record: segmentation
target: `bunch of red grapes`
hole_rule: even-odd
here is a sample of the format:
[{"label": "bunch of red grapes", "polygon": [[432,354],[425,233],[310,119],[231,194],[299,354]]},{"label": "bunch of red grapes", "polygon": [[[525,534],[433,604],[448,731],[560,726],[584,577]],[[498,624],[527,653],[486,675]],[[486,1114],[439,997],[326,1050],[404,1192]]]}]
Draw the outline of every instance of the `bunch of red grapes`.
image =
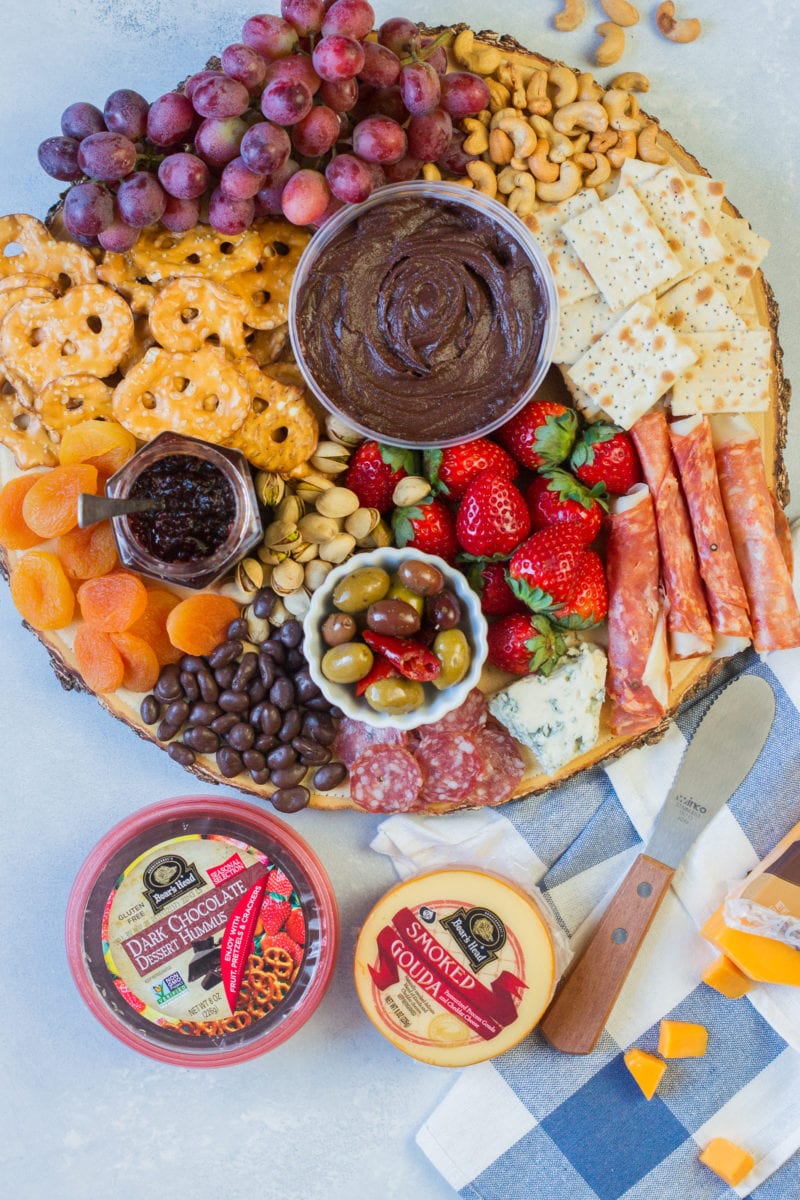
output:
[{"label": "bunch of red grapes", "polygon": [[424,163],[436,163],[445,175],[462,176],[470,156],[462,151],[463,133],[452,123],[489,107],[486,81],[468,72],[447,72],[446,52],[437,39],[423,37],[415,24],[403,18],[391,18],[380,27],[377,41],[368,40],[376,15],[366,0],[281,0],[281,15],[256,15],[245,21],[241,40],[222,51],[220,70],[204,70],[189,78],[181,91],[165,94],[150,104],[137,92],[121,88],[108,98],[103,111],[84,101],[70,105],[61,116],[62,136],[45,139],[38,149],[39,164],[53,178],[73,184],[64,198],[63,221],[76,240],[120,253],[134,246],[141,229],[159,222],[171,231],[184,233],[204,218],[219,232],[233,236],[246,230],[256,217],[281,214],[296,225],[320,225],[342,205],[364,201],[377,186],[417,178]]}]

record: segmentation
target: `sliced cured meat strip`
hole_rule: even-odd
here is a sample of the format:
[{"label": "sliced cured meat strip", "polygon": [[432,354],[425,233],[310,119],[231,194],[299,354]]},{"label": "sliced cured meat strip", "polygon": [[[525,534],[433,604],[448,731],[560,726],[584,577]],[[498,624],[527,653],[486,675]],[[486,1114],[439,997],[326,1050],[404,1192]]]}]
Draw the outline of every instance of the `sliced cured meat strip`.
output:
[{"label": "sliced cured meat strip", "polygon": [[485,765],[476,735],[465,732],[444,730],[434,734],[430,733],[422,739],[415,753],[416,760],[422,772],[422,785],[420,799],[427,804],[452,805],[472,803],[471,791],[484,772]]},{"label": "sliced cured meat strip", "polygon": [[373,744],[366,747],[350,768],[350,791],[353,802],[363,809],[377,813],[408,812],[416,807],[422,782],[422,774],[419,766],[412,755],[403,747],[384,744]]},{"label": "sliced cured meat strip", "polygon": [[508,731],[494,721],[490,721],[477,733],[477,742],[484,759],[484,770],[474,789],[472,803],[483,805],[500,805],[511,798],[525,773],[525,765],[516,742]]},{"label": "sliced cured meat strip", "polygon": [[748,601],[736,557],[720,490],[710,426],[707,416],[696,415],[673,422],[669,427],[670,440],[678,465],[690,516],[701,576],[705,584],[712,626],[717,643],[715,654],[729,654],[743,648],[751,636]]},{"label": "sliced cured meat strip", "polygon": [[461,706],[448,713],[438,721],[419,728],[423,738],[429,734],[450,731],[468,732],[473,731],[485,725],[489,714],[488,705],[485,697],[479,689],[475,688],[470,691]]},{"label": "sliced cured meat strip", "polygon": [[745,416],[719,416],[710,419],[720,488],[736,557],[749,601],[755,649],[760,652],[792,648],[800,645],[800,615],[793,591],[792,581],[776,530],[776,517],[766,480],[759,437]]},{"label": "sliced cured meat strip", "polygon": [[376,728],[348,717],[343,717],[339,723],[332,749],[335,756],[349,769],[368,745],[392,745],[405,746],[407,741],[405,732],[392,728]]},{"label": "sliced cured meat strip", "polygon": [[699,570],[689,516],[676,471],[666,417],[662,411],[652,411],[638,420],[630,430],[655,506],[656,523],[661,559],[661,576],[668,602],[667,625],[673,658],[684,658],[710,653],[714,646],[714,638]]},{"label": "sliced cured meat strip", "polygon": [[609,599],[608,626],[608,691],[612,704],[610,726],[613,733],[625,736],[633,735],[654,727],[665,714],[669,689],[669,674],[665,616],[659,592],[659,558],[654,506],[647,484],[636,484],[626,495],[615,500],[612,505],[607,553],[607,568]]}]

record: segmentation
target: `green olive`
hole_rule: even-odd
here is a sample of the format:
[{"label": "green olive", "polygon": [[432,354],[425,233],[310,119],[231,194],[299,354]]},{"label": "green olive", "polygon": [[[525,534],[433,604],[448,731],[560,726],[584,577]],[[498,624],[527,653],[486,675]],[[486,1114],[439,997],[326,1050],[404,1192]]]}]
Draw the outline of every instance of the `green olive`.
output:
[{"label": "green olive", "polygon": [[389,590],[391,580],[387,572],[378,567],[365,567],[354,571],[335,586],[333,593],[333,602],[336,608],[346,613],[357,613],[366,610],[371,604],[384,598]]},{"label": "green olive", "polygon": [[439,676],[433,680],[434,686],[441,691],[461,681],[469,668],[471,657],[469,645],[463,631],[459,629],[448,629],[437,634],[431,649],[442,664]]},{"label": "green olive", "polygon": [[348,642],[333,647],[326,652],[321,661],[321,669],[325,678],[335,683],[355,683],[367,675],[373,665],[373,654],[369,647],[360,642]]},{"label": "green olive", "polygon": [[387,592],[386,599],[393,599],[402,600],[410,605],[422,616],[424,609],[424,597],[414,592],[403,584],[396,575],[391,580],[391,585]]},{"label": "green olive", "polygon": [[417,710],[425,701],[424,689],[421,683],[403,679],[384,679],[369,685],[364,694],[366,701],[374,711],[401,714]]}]

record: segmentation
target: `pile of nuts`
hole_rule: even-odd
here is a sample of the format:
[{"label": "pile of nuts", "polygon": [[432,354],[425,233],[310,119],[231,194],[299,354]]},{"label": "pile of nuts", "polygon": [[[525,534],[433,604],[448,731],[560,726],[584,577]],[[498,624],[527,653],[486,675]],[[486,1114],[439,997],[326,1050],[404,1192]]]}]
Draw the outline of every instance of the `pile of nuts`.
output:
[{"label": "pile of nuts", "polygon": [[[602,190],[627,157],[663,165],[670,157],[657,143],[658,125],[641,114],[636,93],[649,90],[649,80],[639,72],[626,72],[616,77],[607,91],[588,73],[580,73],[562,64],[536,66],[511,62],[499,48],[475,41],[473,30],[463,29],[454,40],[453,53],[459,65],[484,77],[490,92],[489,108],[460,123],[466,135],[462,146],[466,153],[480,156],[466,165],[467,176],[457,182],[504,202],[523,219],[542,206],[566,200],[584,187]],[[425,164],[423,174],[428,180],[441,177],[435,164]]]}]

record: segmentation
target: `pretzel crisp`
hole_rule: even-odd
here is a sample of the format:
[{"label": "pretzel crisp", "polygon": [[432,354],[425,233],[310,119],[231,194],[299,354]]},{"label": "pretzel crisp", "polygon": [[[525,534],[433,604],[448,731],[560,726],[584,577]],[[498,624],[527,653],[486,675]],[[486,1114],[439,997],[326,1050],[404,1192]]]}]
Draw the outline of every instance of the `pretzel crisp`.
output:
[{"label": "pretzel crisp", "polygon": [[136,270],[126,255],[107,251],[97,268],[98,278],[121,294],[128,302],[133,312],[138,315],[145,315],[149,313],[157,294],[157,288],[145,279],[137,277]]},{"label": "pretzel crisp", "polygon": [[284,384],[260,369],[252,358],[237,359],[237,368],[248,383],[252,397],[247,416],[243,423],[228,439],[227,444],[243,453],[257,469],[268,471],[287,471],[308,460],[318,443],[319,429],[316,417],[304,398],[302,389],[292,384]]},{"label": "pretzel crisp", "polygon": [[141,362],[132,368],[115,389],[113,399],[113,417],[141,441],[149,441],[160,433],[169,430],[219,443],[226,441],[243,422],[251,406],[250,388],[240,372],[227,360],[223,350],[209,346],[190,354],[172,352],[157,347],[148,350]]},{"label": "pretzel crisp", "polygon": [[52,467],[58,464],[58,447],[56,442],[40,420],[18,401],[16,395],[3,393],[0,396],[0,442],[10,450],[20,470],[27,470],[34,467]]},{"label": "pretzel crisp", "polygon": [[200,349],[212,338],[235,358],[246,354],[244,322],[247,314],[247,306],[241,298],[232,294],[226,287],[204,278],[188,276],[171,281],[159,293],[150,312],[150,329],[157,342],[166,349],[178,352],[192,352]]},{"label": "pretzel crisp", "polygon": [[23,273],[43,274],[55,282],[66,280],[65,286],[97,282],[96,262],[87,251],[76,244],[57,241],[42,222],[27,214],[14,214],[0,217],[0,277]]},{"label": "pretzel crisp", "polygon": [[99,284],[86,284],[71,288],[65,295],[45,303],[33,300],[22,300],[8,312],[0,327],[0,351],[10,378],[20,378],[37,391],[50,381],[65,374],[88,373],[101,377],[112,374],[130,346],[133,336],[133,317],[126,301],[109,288]]},{"label": "pretzel crisp", "polygon": [[46,290],[52,296],[58,294],[58,286],[56,282],[46,275],[38,273],[31,273],[20,272],[0,278],[0,295],[6,291],[22,287],[26,287]]},{"label": "pretzel crisp", "polygon": [[47,429],[58,438],[63,429],[89,419],[112,419],[112,388],[102,380],[87,374],[75,374],[52,380],[43,388],[34,401],[34,410]]},{"label": "pretzel crisp", "polygon": [[261,257],[263,246],[259,233],[252,227],[238,235],[225,235],[205,226],[199,226],[185,234],[173,234],[156,225],[144,230],[135,246],[127,254],[137,277],[143,277],[151,283],[158,284],[178,276],[202,276],[220,282],[254,267]]},{"label": "pretzel crisp", "polygon": [[[0,324],[13,306],[23,300],[30,300],[46,303],[53,299],[54,292],[42,287],[31,285],[0,287]],[[20,402],[28,407],[33,407],[34,391],[20,378],[12,378],[6,369],[4,361],[0,357],[0,388],[7,382],[13,387]],[[7,283],[13,285],[15,281],[37,277],[20,274],[0,281],[0,285]]]},{"label": "pretzel crisp", "polygon": [[260,222],[256,230],[262,241],[261,256],[252,269],[237,274],[226,280],[226,286],[247,304],[246,324],[252,328],[260,330],[272,329],[286,322],[288,315],[288,303],[292,279],[301,255],[309,240],[308,232],[299,228],[287,229],[284,223],[277,222]]}]

